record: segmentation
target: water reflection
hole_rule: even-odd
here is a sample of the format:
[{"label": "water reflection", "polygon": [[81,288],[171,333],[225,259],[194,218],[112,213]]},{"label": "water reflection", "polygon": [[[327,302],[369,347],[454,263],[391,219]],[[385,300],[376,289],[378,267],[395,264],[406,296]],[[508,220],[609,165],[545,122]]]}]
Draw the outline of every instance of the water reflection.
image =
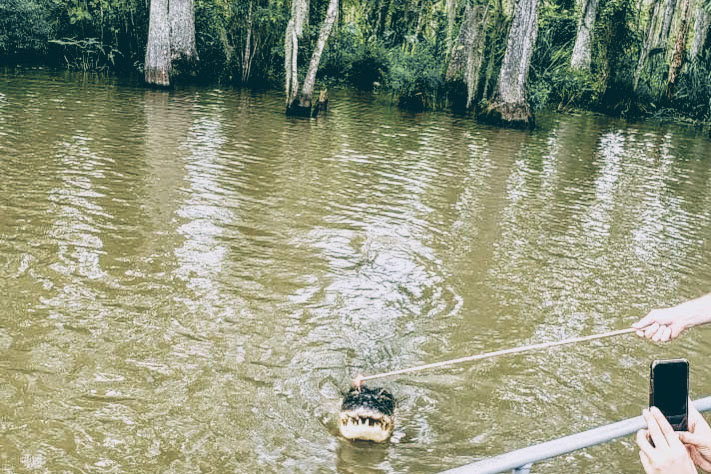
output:
[{"label": "water reflection", "polygon": [[[284,119],[281,96],[205,88],[152,91],[95,80],[28,72],[21,78],[0,75],[0,272],[0,303],[6,310],[0,318],[0,449],[3,463],[15,471],[170,472],[435,472],[482,457],[637,414],[645,402],[649,359],[681,355],[691,359],[693,392],[711,392],[703,361],[711,354],[701,329],[675,345],[659,347],[627,338],[495,360],[469,366],[380,381],[398,397],[398,425],[392,442],[382,446],[351,444],[337,437],[334,416],[349,377],[513,346],[623,327],[649,308],[706,292],[711,284],[711,165],[707,140],[681,127],[635,124],[586,115],[548,117],[547,126],[532,133],[487,128],[449,114],[404,114],[371,98],[335,91],[330,112],[317,120]],[[640,466],[628,440],[549,463],[546,472],[638,472]]]}]

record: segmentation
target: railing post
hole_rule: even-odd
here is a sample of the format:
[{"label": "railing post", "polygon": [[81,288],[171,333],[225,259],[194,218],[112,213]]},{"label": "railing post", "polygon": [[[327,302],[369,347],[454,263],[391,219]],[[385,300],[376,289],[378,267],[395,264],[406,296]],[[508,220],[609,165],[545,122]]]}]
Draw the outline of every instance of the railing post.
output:
[{"label": "railing post", "polygon": [[512,471],[512,474],[530,474],[531,468],[532,468],[532,464],[526,464],[526,465],[516,468]]}]

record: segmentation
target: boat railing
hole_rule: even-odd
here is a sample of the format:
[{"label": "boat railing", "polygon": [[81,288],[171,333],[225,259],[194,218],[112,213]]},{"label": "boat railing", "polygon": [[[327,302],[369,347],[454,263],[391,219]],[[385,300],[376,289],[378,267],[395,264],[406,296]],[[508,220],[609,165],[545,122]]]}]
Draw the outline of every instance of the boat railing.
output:
[{"label": "boat railing", "polygon": [[[513,451],[442,472],[441,474],[495,474],[510,471],[516,474],[529,474],[533,464],[575,451],[608,442],[634,433],[641,429],[646,428],[646,423],[641,415],[637,417],[628,419],[564,437]],[[711,397],[704,397],[693,402],[695,407],[701,412],[711,411]]]}]

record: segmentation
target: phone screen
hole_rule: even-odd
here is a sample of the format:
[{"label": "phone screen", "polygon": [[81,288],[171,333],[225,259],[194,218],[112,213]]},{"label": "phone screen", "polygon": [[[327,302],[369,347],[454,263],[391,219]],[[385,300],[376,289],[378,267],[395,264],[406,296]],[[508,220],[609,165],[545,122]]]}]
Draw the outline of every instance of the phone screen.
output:
[{"label": "phone screen", "polygon": [[652,365],[652,383],[650,397],[650,405],[656,406],[665,416],[675,430],[687,431],[688,401],[688,361],[681,359],[676,360],[654,361]]}]

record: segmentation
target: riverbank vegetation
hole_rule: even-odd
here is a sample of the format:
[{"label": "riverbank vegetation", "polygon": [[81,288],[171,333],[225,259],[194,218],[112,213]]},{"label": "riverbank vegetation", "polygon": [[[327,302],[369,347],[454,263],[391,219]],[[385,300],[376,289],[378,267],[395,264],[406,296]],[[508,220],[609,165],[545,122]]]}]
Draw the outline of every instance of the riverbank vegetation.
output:
[{"label": "riverbank vegetation", "polygon": [[711,0],[367,0],[166,0],[0,0],[0,59],[4,64],[41,63],[74,69],[144,74],[147,82],[163,86],[179,80],[228,82],[239,86],[284,88],[288,107],[309,107],[316,85],[345,84],[362,89],[388,92],[401,107],[418,110],[446,107],[472,111],[484,119],[527,126],[535,111],[547,107],[559,110],[578,108],[631,117],[655,115],[711,123]]}]

